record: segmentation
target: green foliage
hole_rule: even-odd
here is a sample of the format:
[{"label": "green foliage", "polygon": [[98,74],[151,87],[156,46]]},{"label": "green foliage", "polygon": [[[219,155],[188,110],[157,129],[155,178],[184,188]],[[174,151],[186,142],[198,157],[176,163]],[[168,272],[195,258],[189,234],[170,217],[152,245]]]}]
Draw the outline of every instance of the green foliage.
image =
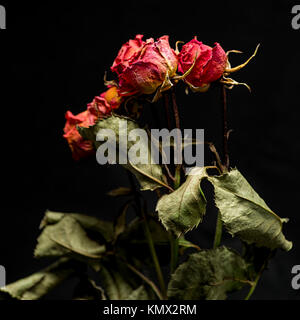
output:
[{"label": "green foliage", "polygon": [[204,250],[190,255],[187,261],[181,264],[172,275],[168,288],[168,296],[170,299],[183,300],[215,300],[226,299],[227,293],[241,288],[245,283],[251,283],[249,277],[248,266],[244,259],[237,253],[225,247],[220,247],[216,249]]},{"label": "green foliage", "polygon": [[[94,142],[96,149],[105,142],[101,141],[97,141],[97,135],[101,129],[110,129],[115,133],[116,141],[115,141],[119,151],[122,150],[128,154],[129,149],[136,143],[133,141],[128,141],[128,137],[131,130],[135,129],[139,129],[139,125],[134,121],[132,119],[115,115],[110,116],[112,117],[98,121],[95,125],[88,128],[78,128],[79,132],[84,138]],[[148,151],[148,164],[134,164],[127,160],[127,164],[122,164],[123,166],[134,174],[141,186],[141,190],[154,190],[161,187],[166,184],[166,179],[162,172],[162,168],[159,164],[154,164],[154,159],[152,159],[150,142],[142,140],[138,142],[145,145],[144,146]],[[126,151],[121,142],[122,139],[127,141]],[[108,141],[104,143],[110,142]]]},{"label": "green foliage", "polygon": [[57,286],[62,282],[74,274],[76,269],[73,262],[72,262],[67,258],[61,258],[61,259],[44,269],[25,278],[19,280],[4,287],[0,289],[0,299],[7,299],[12,298],[22,300],[36,300],[41,298]]},{"label": "green foliage", "polygon": [[[52,219],[50,224],[44,220],[43,224],[45,227],[38,239],[38,243],[34,253],[36,258],[45,257],[64,257],[62,256],[72,257],[81,261],[87,261],[94,269],[99,270],[99,261],[100,259],[106,251],[106,247],[105,243],[100,244],[100,243],[89,238],[85,230],[79,221],[81,218],[81,222],[84,221],[86,226],[95,228],[99,231],[100,220],[97,221],[93,218],[86,216],[64,214],[66,215],[60,215],[60,219],[56,220]],[[55,215],[57,219],[60,214],[51,213],[47,212],[46,215],[46,219],[53,218]],[[79,220],[75,218],[80,216]]]},{"label": "green foliage", "polygon": [[286,240],[282,232],[282,226],[283,222],[287,222],[287,219],[282,219],[272,211],[253,189],[250,185],[237,169],[234,169],[220,176],[208,177],[209,181],[213,184],[215,192],[215,198],[216,206],[219,208],[224,225],[231,235],[239,237],[242,240],[248,243],[253,243],[259,246],[267,247],[271,249],[281,248],[287,251],[292,248],[292,243]]},{"label": "green foliage", "polygon": [[207,176],[205,168],[197,168],[189,175],[188,175],[186,180],[178,189],[171,193],[160,198],[157,204],[156,210],[158,211],[159,218],[166,229],[171,231],[179,237],[183,233],[185,233],[198,226],[198,225],[202,220],[206,210],[206,200],[200,186],[201,180]]},{"label": "green foliage", "polygon": [[134,274],[128,274],[128,272],[125,265],[114,261],[110,263],[103,265],[99,273],[101,285],[104,289],[106,296],[108,300],[149,300],[150,297],[144,285],[142,284],[138,285]]}]

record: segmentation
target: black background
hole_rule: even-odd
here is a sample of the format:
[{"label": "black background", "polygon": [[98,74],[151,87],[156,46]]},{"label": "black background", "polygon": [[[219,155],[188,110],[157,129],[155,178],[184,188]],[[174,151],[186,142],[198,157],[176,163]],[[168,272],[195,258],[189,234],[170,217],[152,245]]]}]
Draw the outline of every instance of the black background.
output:
[{"label": "black background", "polygon": [[[257,56],[247,67],[233,76],[236,80],[248,83],[252,89],[251,95],[245,87],[237,87],[228,93],[229,127],[234,130],[230,137],[230,153],[231,165],[237,167],[272,209],[282,217],[290,217],[290,222],[284,226],[284,232],[288,240],[293,241],[295,247],[289,252],[278,251],[261,280],[252,299],[300,299],[300,293],[291,288],[291,267],[300,263],[299,209],[299,117],[300,31],[293,30],[291,25],[293,1],[267,1],[253,2],[236,1],[204,2],[180,1],[176,2],[150,1],[97,2],[49,3],[36,4],[27,2],[22,4],[5,3],[7,12],[7,30],[0,30],[1,56],[1,110],[2,116],[1,165],[1,209],[0,264],[6,266],[7,282],[12,282],[37,270],[46,264],[33,259],[33,251],[39,231],[38,226],[46,209],[70,212],[81,212],[110,218],[115,215],[122,201],[112,201],[105,193],[116,186],[127,184],[127,174],[120,168],[99,166],[94,158],[76,163],[72,160],[70,151],[63,138],[64,114],[68,108],[75,114],[84,110],[93,97],[104,91],[103,76],[111,65],[121,45],[138,33],[155,38],[166,34],[170,35],[170,43],[173,47],[178,39],[187,42],[197,35],[198,39],[209,45],[219,42],[225,50],[240,49],[245,54],[230,56],[231,65],[237,65],[250,56],[257,44],[262,43]],[[220,93],[219,88],[213,88],[206,93],[185,95],[183,86],[178,86],[177,92],[182,128],[205,128],[205,140],[213,141],[220,150],[222,133]],[[215,213],[210,207],[203,224],[188,237],[204,248],[210,246],[213,240]],[[73,281],[55,291],[54,298],[68,298]],[[151,118],[151,107],[155,109],[160,118],[162,106],[159,102],[156,106],[146,105],[145,112]],[[224,242],[232,243],[228,236]]]}]

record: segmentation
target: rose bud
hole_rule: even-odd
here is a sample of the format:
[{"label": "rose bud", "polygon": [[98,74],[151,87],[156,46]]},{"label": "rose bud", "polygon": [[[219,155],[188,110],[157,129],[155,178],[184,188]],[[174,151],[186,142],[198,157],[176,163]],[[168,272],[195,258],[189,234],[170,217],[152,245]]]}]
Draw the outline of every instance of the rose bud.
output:
[{"label": "rose bud", "polygon": [[73,159],[78,160],[81,158],[88,156],[94,153],[94,150],[92,142],[87,140],[84,140],[79,133],[76,127],[77,125],[83,127],[88,127],[94,124],[97,118],[96,116],[92,114],[87,110],[82,112],[75,116],[69,111],[66,112],[65,117],[67,121],[64,128],[64,134],[63,136],[67,141],[72,152]]},{"label": "rose bud", "polygon": [[[142,47],[136,45],[133,50],[132,45],[130,46],[131,50],[129,50],[129,42],[123,46],[125,49],[121,49],[119,54],[112,67],[111,70],[117,72],[119,76],[119,91],[121,96],[129,96],[137,93],[142,94],[153,94],[159,87],[158,94],[162,91],[169,89],[172,85],[170,78],[175,75],[178,63],[177,56],[173,49],[169,45],[169,36],[162,36],[156,42],[151,38],[144,42],[143,43]],[[126,48],[129,52],[128,55],[122,55]],[[139,34],[139,40],[142,41]]]},{"label": "rose bud", "polygon": [[184,45],[181,50],[178,57],[179,62],[178,68],[179,72],[188,74],[185,77],[185,82],[190,86],[192,90],[197,91],[206,91],[208,88],[211,82],[218,80],[223,74],[227,65],[227,56],[225,52],[219,44],[215,43],[214,49],[209,46],[205,45],[201,42],[195,37],[194,39]]},{"label": "rose bud", "polygon": [[110,86],[108,90],[104,92],[99,96],[96,96],[91,103],[88,104],[88,109],[91,113],[99,118],[103,118],[102,117],[111,113],[112,109],[117,109],[120,105],[122,101],[122,97],[119,95],[118,88],[115,86]]},{"label": "rose bud", "polygon": [[212,48],[197,40],[197,37],[184,45],[183,46],[181,51],[178,55],[178,71],[185,74],[179,78],[183,79],[188,84],[192,91],[198,91],[203,92],[207,91],[211,83],[219,79],[221,83],[225,84],[227,88],[231,88],[235,85],[245,85],[250,91],[250,87],[246,84],[237,82],[231,78],[227,78],[228,75],[241,69],[248,64],[251,59],[256,55],[259,45],[257,47],[253,55],[244,63],[232,69],[228,60],[228,55],[230,52],[241,53],[240,51],[234,50],[229,51],[226,53],[218,43],[215,43],[215,47]]}]

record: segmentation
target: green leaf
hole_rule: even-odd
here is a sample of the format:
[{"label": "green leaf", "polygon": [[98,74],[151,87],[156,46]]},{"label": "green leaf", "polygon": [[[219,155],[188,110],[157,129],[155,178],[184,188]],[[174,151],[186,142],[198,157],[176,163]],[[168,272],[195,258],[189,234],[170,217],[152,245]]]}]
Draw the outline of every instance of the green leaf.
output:
[{"label": "green leaf", "polygon": [[97,270],[99,269],[98,264],[99,264],[99,260],[106,251],[106,246],[98,244],[96,241],[90,239],[80,224],[73,217],[65,215],[57,224],[46,226],[38,239],[38,243],[34,253],[36,257],[46,257],[55,256],[59,257],[64,256],[71,256],[80,260],[87,261]]},{"label": "green leaf", "polygon": [[68,278],[75,273],[75,268],[68,259],[62,258],[48,267],[43,270],[33,274],[25,278],[19,280],[4,287],[0,289],[0,299],[9,297],[11,298],[23,300],[35,300],[39,299],[45,295],[53,289],[63,281]]},{"label": "green leaf", "polygon": [[[108,118],[98,121],[95,125],[88,128],[79,127],[78,129],[82,137],[93,142],[96,149],[105,142],[96,140],[97,135],[101,129],[110,129],[115,133],[116,139],[116,145],[121,149],[127,153],[128,151],[135,143],[134,141],[128,141],[129,132],[134,129],[139,129],[138,124],[134,121],[132,119],[115,115],[113,115]],[[163,186],[168,187],[165,176],[163,174],[161,166],[157,164],[154,164],[154,160],[151,154],[151,144],[148,138],[148,142],[143,140],[138,142],[143,144],[148,151],[148,164],[134,164],[129,161],[125,164],[121,164],[135,175],[141,186],[141,190],[154,190]],[[127,147],[125,151],[123,147],[120,147],[120,139],[127,140]],[[117,155],[117,161],[118,159],[118,153]]]},{"label": "green leaf", "polygon": [[129,283],[129,280],[133,280],[131,279],[134,278],[132,273],[128,274],[126,270],[120,268],[120,264],[115,264],[103,265],[99,273],[101,285],[104,289],[106,295],[109,300],[145,300],[150,299],[144,285],[136,286],[133,282]]},{"label": "green leaf", "polygon": [[185,239],[184,236],[181,236],[178,240],[178,245],[184,248],[193,248],[199,251],[201,250],[199,246]]},{"label": "green leaf", "polygon": [[200,186],[202,179],[207,177],[205,168],[194,168],[187,177],[186,181],[175,191],[167,195],[162,196],[159,200],[156,207],[160,220],[167,230],[170,230],[175,233],[178,237],[183,233],[185,233],[198,226],[198,225],[202,220],[206,210],[206,200]]},{"label": "green leaf", "polygon": [[221,300],[226,299],[227,293],[242,288],[245,283],[251,284],[248,273],[248,266],[241,256],[233,251],[225,247],[220,247],[216,249],[204,250],[190,255],[187,261],[181,264],[172,275],[171,279],[168,286],[168,295],[169,299],[184,300]]},{"label": "green leaf", "polygon": [[208,180],[213,184],[215,192],[215,201],[216,205],[220,211],[222,220],[226,228],[231,235],[239,237],[242,240],[250,244],[253,243],[258,246],[264,246],[272,249],[281,248],[287,251],[292,248],[292,242],[286,240],[282,232],[282,226],[283,222],[287,222],[287,219],[282,219],[272,211],[253,189],[250,185],[237,169],[234,169],[220,176],[209,177]]},{"label": "green leaf", "polygon": [[114,236],[113,223],[108,221],[104,221],[94,217],[82,214],[74,213],[64,213],[47,210],[39,228],[43,228],[48,225],[55,224],[62,220],[66,216],[70,217],[76,220],[83,228],[100,233],[104,238],[108,242],[112,241]]}]

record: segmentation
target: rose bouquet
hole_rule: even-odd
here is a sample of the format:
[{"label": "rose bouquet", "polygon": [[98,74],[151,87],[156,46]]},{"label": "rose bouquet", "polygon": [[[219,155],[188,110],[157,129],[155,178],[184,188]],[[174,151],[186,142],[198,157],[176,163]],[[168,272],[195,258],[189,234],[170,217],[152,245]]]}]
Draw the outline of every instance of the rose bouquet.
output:
[{"label": "rose bouquet", "polygon": [[[66,213],[47,211],[41,223],[41,231],[34,254],[36,258],[51,258],[55,260],[49,267],[7,286],[1,290],[1,297],[21,299],[40,299],[64,280],[75,276],[80,280],[74,292],[74,299],[121,299],[136,300],[159,299],[192,300],[205,299],[214,300],[227,298],[227,294],[248,285],[249,291],[244,299],[249,299],[269,261],[277,249],[290,250],[292,245],[283,235],[282,226],[287,220],[279,217],[254,190],[237,168],[230,168],[228,145],[227,108],[226,93],[236,85],[243,85],[250,89],[246,83],[240,83],[231,78],[231,74],[246,66],[257,53],[258,45],[252,56],[245,63],[232,68],[229,59],[229,53],[241,53],[235,49],[225,52],[218,42],[212,48],[195,38],[187,43],[177,42],[175,49],[171,48],[168,36],[144,40],[142,35],[136,35],[135,39],[129,41],[122,46],[111,67],[115,80],[104,79],[106,90],[87,104],[86,110],[76,115],[67,110],[64,136],[75,160],[94,155],[99,163],[119,164],[127,170],[130,187],[121,186],[107,192],[112,198],[126,199],[115,221],[106,221],[100,218],[77,213]],[[180,115],[176,100],[175,88],[180,81],[184,86],[187,94],[191,91],[201,99],[201,93],[219,88],[222,96],[223,124],[223,151],[221,156],[212,142],[192,138],[184,139],[181,134]],[[204,221],[207,203],[202,183],[210,184],[214,193],[214,204],[218,211],[214,240],[210,249],[206,249],[188,240],[188,233]],[[141,127],[140,120],[145,103],[155,103],[160,100],[164,101],[166,118],[165,133],[172,133],[167,140],[153,137],[153,131],[146,126]],[[205,145],[214,157],[213,163],[188,167],[181,155],[188,149],[190,153],[198,146],[203,151]],[[223,229],[243,243],[241,252],[221,245]],[[154,191],[157,201],[154,212],[149,211],[143,192],[147,190]],[[131,207],[136,215],[130,218],[127,213]],[[170,162],[172,152],[175,158]]]}]

